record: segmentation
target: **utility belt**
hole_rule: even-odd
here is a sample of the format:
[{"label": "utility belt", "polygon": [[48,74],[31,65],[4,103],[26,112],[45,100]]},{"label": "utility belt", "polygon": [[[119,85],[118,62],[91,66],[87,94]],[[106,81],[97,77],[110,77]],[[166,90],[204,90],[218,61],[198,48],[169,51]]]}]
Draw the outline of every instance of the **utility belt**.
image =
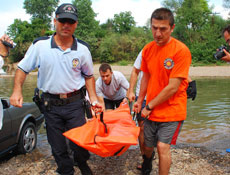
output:
[{"label": "utility belt", "polygon": [[73,102],[84,98],[84,96],[85,96],[83,91],[82,88],[81,89],[70,93],[62,94],[54,94],[46,93],[42,93],[42,100],[45,106],[52,105],[57,106],[61,106],[66,105]]},{"label": "utility belt", "polygon": [[42,93],[41,98],[40,97],[38,88],[35,88],[33,100],[36,104],[42,113],[44,113],[44,110],[50,111],[52,105],[55,106],[63,106],[78,100],[84,99],[83,102],[83,106],[85,110],[85,112],[88,118],[92,118],[91,107],[91,105],[89,101],[85,99],[86,93],[86,88],[84,85],[82,88],[76,91],[70,93],[64,94],[58,94]]}]

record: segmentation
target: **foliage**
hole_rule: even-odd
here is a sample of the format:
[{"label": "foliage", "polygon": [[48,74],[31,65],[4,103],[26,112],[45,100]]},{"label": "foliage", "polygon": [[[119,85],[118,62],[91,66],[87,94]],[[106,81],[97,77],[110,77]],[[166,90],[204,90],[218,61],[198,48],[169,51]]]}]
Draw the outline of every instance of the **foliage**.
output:
[{"label": "foliage", "polygon": [[186,44],[189,48],[192,54],[193,62],[201,62],[206,64],[211,63],[216,63],[216,60],[212,57],[216,50],[224,41],[221,35],[221,31],[225,24],[225,21],[214,14],[212,14],[212,9],[208,5],[207,0],[184,0],[180,8],[177,9],[176,13],[176,27],[174,31],[173,36],[177,38]]},{"label": "foliage", "polygon": [[92,6],[92,4],[91,0],[73,0],[72,3],[77,7],[78,11],[78,24],[77,28],[75,32],[76,37],[88,43],[90,46],[91,51],[92,55],[96,55],[97,54],[98,44],[98,36],[102,35],[100,34],[101,30],[99,24],[99,22],[95,20],[96,14],[93,10],[91,6]]},{"label": "foliage", "polygon": [[51,24],[52,14],[57,6],[59,2],[59,0],[25,0],[23,9],[24,8],[28,14],[32,15],[32,20],[38,18],[42,20],[45,25],[46,23],[49,27]]},{"label": "foliage", "polygon": [[11,63],[19,62],[24,56],[26,52],[31,44],[31,42],[25,42],[23,43],[18,43],[16,47],[15,48],[11,50],[10,54],[9,59]]},{"label": "foliage", "polygon": [[99,49],[100,56],[97,60],[101,62],[117,62],[123,60],[131,61],[136,59],[136,58],[138,54],[144,46],[146,44],[152,40],[152,37],[150,31],[140,27],[141,28],[132,28],[131,32],[126,34],[112,33],[106,37],[102,39]]},{"label": "foliage", "polygon": [[37,18],[33,20],[31,24],[26,21],[22,21],[19,19],[15,19],[13,24],[8,27],[8,31],[7,34],[12,38],[13,38],[14,42],[17,43],[16,48],[11,50],[10,60],[14,62],[20,61],[23,57],[25,53],[28,48],[29,44],[27,43],[31,43],[35,38],[42,36],[44,36],[47,30],[47,25],[43,23],[43,22],[41,19]]},{"label": "foliage", "polygon": [[[93,62],[105,62],[112,63],[117,62],[123,65],[134,61],[141,50],[148,42],[152,41],[152,37],[149,20],[145,27],[136,27],[134,19],[131,14],[131,12],[122,12],[118,14],[115,14],[113,19],[108,19],[105,24],[101,24],[95,19],[96,15],[92,8],[92,0],[73,0],[72,3],[78,8],[78,19],[79,23],[75,32],[76,37],[88,43],[93,57]],[[212,13],[213,8],[208,6],[207,0],[165,0],[161,3],[166,7],[173,10],[175,17],[175,22],[176,26],[172,35],[186,44],[189,48],[193,58],[192,65],[217,64],[221,64],[221,62],[214,59],[213,55],[219,47],[225,43],[225,42],[222,36],[222,30],[230,21],[226,20],[214,13]],[[15,19],[13,24],[8,27],[7,34],[13,39],[17,47],[11,50],[10,58],[11,62],[17,62],[21,60],[32,41],[39,36],[52,35],[55,31],[51,30],[50,21],[51,17],[59,0],[49,0],[45,1],[37,0],[25,0],[24,5],[26,12],[32,15],[31,21],[22,21],[19,19]],[[229,0],[223,0],[225,8],[229,8]]]},{"label": "foliage", "polygon": [[163,0],[162,3],[163,6],[169,9],[175,14],[180,7],[181,9],[182,4],[184,0]]},{"label": "foliage", "polygon": [[115,14],[114,17],[113,22],[112,20],[113,27],[115,31],[116,32],[121,33],[125,33],[130,32],[132,27],[135,26],[136,22],[135,23],[134,17],[131,16],[131,12],[129,11],[127,12],[122,12],[118,14]]},{"label": "foliage", "polygon": [[122,66],[126,66],[130,63],[126,60],[122,60],[118,62],[118,65]]}]

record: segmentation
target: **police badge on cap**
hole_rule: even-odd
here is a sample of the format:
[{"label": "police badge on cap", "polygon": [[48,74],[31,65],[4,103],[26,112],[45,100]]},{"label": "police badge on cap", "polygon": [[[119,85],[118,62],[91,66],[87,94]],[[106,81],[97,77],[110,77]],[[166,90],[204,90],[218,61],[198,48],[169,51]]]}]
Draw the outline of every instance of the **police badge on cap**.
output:
[{"label": "police badge on cap", "polygon": [[57,9],[55,13],[57,17],[57,19],[64,18],[68,18],[73,20],[76,21],[78,20],[77,9],[75,6],[69,3],[65,3],[61,5],[57,8]]}]

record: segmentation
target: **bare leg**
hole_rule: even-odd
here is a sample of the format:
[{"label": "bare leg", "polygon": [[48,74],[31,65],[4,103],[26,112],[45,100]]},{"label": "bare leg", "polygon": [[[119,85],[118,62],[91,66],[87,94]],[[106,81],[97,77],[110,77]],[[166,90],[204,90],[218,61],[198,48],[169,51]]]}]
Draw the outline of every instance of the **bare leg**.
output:
[{"label": "bare leg", "polygon": [[138,121],[139,127],[140,127],[139,142],[140,147],[141,155],[144,155],[144,128],[143,121]]},{"label": "bare leg", "polygon": [[170,168],[171,164],[171,157],[170,146],[171,145],[160,142],[158,142],[157,147],[159,158],[159,174],[162,175],[168,175],[169,173]]}]

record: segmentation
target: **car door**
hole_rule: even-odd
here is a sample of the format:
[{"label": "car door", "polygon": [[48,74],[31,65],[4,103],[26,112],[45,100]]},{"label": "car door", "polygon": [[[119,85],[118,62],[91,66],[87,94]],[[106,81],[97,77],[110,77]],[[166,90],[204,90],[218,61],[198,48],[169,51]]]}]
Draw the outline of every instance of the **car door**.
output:
[{"label": "car door", "polygon": [[1,130],[0,131],[0,152],[4,152],[5,150],[9,148],[13,145],[15,144],[14,141],[12,130],[12,120],[10,115],[9,114],[8,109],[4,109],[3,116],[3,125]]}]

